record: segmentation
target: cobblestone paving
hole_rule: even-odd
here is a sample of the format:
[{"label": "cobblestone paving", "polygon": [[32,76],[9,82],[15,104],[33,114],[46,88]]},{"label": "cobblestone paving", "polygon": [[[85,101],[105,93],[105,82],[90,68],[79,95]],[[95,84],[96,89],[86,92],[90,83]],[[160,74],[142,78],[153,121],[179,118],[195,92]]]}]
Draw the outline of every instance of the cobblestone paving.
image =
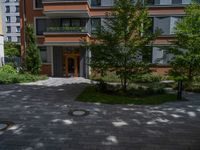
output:
[{"label": "cobblestone paving", "polygon": [[[164,105],[152,106],[120,105],[108,105],[84,103],[74,101],[75,98],[91,81],[80,78],[72,79],[59,79],[51,78],[46,81],[40,81],[35,83],[19,85],[0,85],[0,121],[11,121],[15,123],[9,130],[0,132],[0,150],[200,150],[200,94],[184,94],[190,101],[162,104]],[[67,114],[71,109],[84,109],[90,111],[89,116],[79,117],[74,117]]]}]

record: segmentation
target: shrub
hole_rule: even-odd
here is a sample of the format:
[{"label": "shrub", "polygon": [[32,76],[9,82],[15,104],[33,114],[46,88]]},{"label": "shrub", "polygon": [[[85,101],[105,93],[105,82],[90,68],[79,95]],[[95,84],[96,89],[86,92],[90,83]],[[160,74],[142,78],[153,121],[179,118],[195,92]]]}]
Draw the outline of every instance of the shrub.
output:
[{"label": "shrub", "polygon": [[200,93],[200,82],[185,82],[184,85],[184,90],[190,92],[195,92]]},{"label": "shrub", "polygon": [[10,65],[4,65],[4,66],[0,68],[0,73],[4,73],[15,74],[17,73],[16,69],[13,69],[15,68]]},{"label": "shrub", "polygon": [[22,74],[18,73],[14,73],[0,72],[0,84],[8,84],[17,83],[32,82],[39,80],[43,80],[48,78],[45,76],[33,75],[26,73]]},{"label": "shrub", "polygon": [[166,91],[162,88],[155,88],[149,87],[145,88],[140,86],[141,87],[129,89],[127,95],[131,97],[143,97],[147,96],[154,95],[164,94],[165,92]]},{"label": "shrub", "polygon": [[136,77],[132,78],[132,82],[141,83],[146,83],[159,82],[164,79],[164,77],[160,75],[154,74],[143,74],[145,75],[135,76]]},{"label": "shrub", "polygon": [[106,92],[107,90],[107,85],[104,81],[100,79],[101,80],[97,80],[98,83],[97,83],[95,87],[96,87],[96,90],[102,92]]}]

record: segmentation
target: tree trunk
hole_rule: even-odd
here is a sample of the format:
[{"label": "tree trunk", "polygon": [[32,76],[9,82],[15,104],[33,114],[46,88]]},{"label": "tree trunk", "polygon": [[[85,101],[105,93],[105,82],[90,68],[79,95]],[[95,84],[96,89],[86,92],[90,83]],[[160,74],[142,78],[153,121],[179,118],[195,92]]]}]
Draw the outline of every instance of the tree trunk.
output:
[{"label": "tree trunk", "polygon": [[192,66],[190,62],[189,71],[188,78],[191,82],[192,78]]},{"label": "tree trunk", "polygon": [[127,58],[125,55],[124,66],[123,79],[124,83],[123,84],[123,91],[126,92],[127,90]]}]

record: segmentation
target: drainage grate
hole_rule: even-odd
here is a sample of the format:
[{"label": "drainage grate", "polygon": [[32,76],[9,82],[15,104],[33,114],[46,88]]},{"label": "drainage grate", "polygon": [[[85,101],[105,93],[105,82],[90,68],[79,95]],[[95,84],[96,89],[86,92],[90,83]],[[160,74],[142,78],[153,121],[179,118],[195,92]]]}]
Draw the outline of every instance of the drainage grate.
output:
[{"label": "drainage grate", "polygon": [[75,116],[80,117],[89,115],[89,111],[81,109],[76,109],[74,110],[70,110],[68,114],[71,116]]},{"label": "drainage grate", "polygon": [[7,121],[0,121],[0,131],[4,131],[13,126],[15,124],[13,122]]}]

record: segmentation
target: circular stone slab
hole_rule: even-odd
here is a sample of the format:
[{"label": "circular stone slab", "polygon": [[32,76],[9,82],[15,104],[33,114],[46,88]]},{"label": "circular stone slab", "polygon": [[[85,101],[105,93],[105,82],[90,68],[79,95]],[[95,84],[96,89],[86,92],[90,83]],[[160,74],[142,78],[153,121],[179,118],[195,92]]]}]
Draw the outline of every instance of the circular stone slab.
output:
[{"label": "circular stone slab", "polygon": [[0,123],[0,131],[6,130],[8,126],[8,124],[4,123]]},{"label": "circular stone slab", "polygon": [[79,116],[77,117],[85,116],[89,114],[89,111],[80,109],[78,109],[74,110],[69,111],[69,113],[68,114],[72,116]]}]

